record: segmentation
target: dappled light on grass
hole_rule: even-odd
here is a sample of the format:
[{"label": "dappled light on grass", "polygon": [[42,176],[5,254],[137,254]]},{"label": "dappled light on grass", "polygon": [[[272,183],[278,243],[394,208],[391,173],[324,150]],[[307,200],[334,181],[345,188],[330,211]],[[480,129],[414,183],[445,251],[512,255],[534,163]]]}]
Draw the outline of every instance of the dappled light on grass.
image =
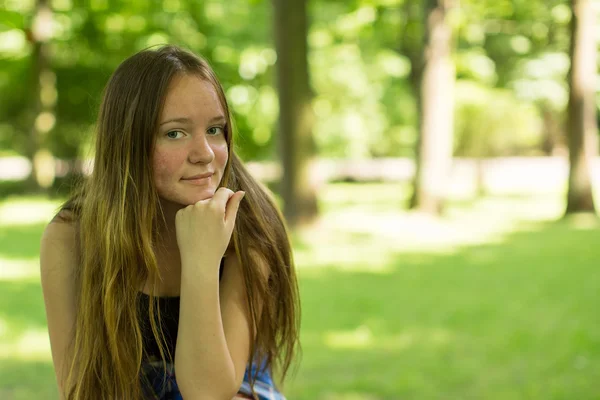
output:
[{"label": "dappled light on grass", "polygon": [[374,338],[372,333],[368,326],[362,325],[353,330],[337,332],[325,332],[324,337],[325,342],[328,347],[335,348],[367,349],[372,347]]},{"label": "dappled light on grass", "polygon": [[327,393],[321,398],[324,400],[382,400],[382,398],[368,393],[352,392],[344,392],[340,393]]},{"label": "dappled light on grass", "polygon": [[[39,256],[40,241],[43,230],[47,223],[40,223],[36,224],[1,225],[0,232],[0,242],[3,244],[0,247],[0,258],[4,259],[8,259],[16,261],[30,261],[37,260]],[[0,263],[0,269],[3,267]]]},{"label": "dappled light on grass", "polygon": [[[42,197],[13,197],[0,203],[0,305],[0,365],[6,366],[10,371],[0,370],[4,378],[0,378],[0,392],[3,398],[14,399],[39,398],[56,398],[56,391],[51,363],[52,359],[40,284],[39,257],[39,245],[43,229],[55,213],[60,201],[50,201]],[[40,384],[33,385],[34,380]]]},{"label": "dappled light on grass", "polygon": [[49,201],[43,197],[12,197],[0,203],[0,280],[10,280],[35,278],[39,276],[39,247],[42,233],[44,228],[54,215],[60,202],[56,200]]},{"label": "dappled light on grass", "polygon": [[592,230],[596,230],[600,228],[600,219],[596,215],[592,215],[588,213],[581,213],[577,214],[574,214],[567,217],[564,222],[571,228],[577,230],[587,231]]},{"label": "dappled light on grass", "polygon": [[297,257],[303,306],[302,336],[304,355],[300,374],[289,387],[288,397],[299,399],[345,398],[353,394],[360,398],[392,399],[413,398],[481,398],[499,400],[562,398],[590,398],[600,369],[590,361],[600,356],[600,321],[593,308],[600,291],[600,275],[595,273],[599,251],[600,226],[594,216],[573,216],[563,220],[564,198],[561,194],[489,196],[474,200],[453,202],[443,217],[438,219],[405,210],[402,196],[388,196],[379,207],[375,199],[360,203],[349,188],[346,198],[338,186],[332,185],[330,189],[337,192],[324,208],[328,210],[316,225],[297,235]]},{"label": "dappled light on grass", "polygon": [[0,318],[0,338],[5,338],[8,332],[8,323],[2,318]]},{"label": "dappled light on grass", "polygon": [[55,212],[56,212],[60,202],[56,201],[50,201],[41,197],[32,197],[28,198],[14,198],[0,203],[0,226],[13,225],[24,225],[44,223],[49,222]]},{"label": "dappled light on grass", "polygon": [[24,332],[13,340],[2,340],[0,343],[0,360],[13,359],[41,361],[51,361],[52,359],[48,334],[47,329],[41,330],[29,329]]},{"label": "dappled light on grass", "polygon": [[[560,219],[563,205],[558,195],[528,196],[483,197],[476,200],[451,202],[441,219],[418,212],[408,211],[403,208],[405,191],[401,190],[395,194],[391,194],[384,184],[369,184],[360,196],[343,196],[343,191],[335,184],[322,190],[324,201],[323,208],[329,210],[313,225],[297,233],[297,241],[300,245],[295,253],[299,269],[315,271],[324,268],[334,268],[350,272],[365,271],[376,273],[389,273],[390,254],[423,252],[450,255],[464,247],[484,244],[501,243],[508,234],[520,230],[526,223]],[[366,189],[385,197],[381,205],[367,197]],[[485,259],[485,254],[479,253],[474,258]]]},{"label": "dappled light on grass", "polygon": [[[404,210],[407,191],[398,184],[334,185],[322,189],[324,213],[316,225],[294,233],[294,249],[302,301],[302,358],[297,376],[285,386],[288,399],[303,400],[345,399],[373,400],[461,398],[495,400],[593,398],[600,369],[594,361],[600,358],[600,320],[594,307],[600,292],[600,275],[596,273],[600,250],[600,226],[596,218],[579,214],[560,221],[564,199],[560,194],[488,196],[477,200],[455,200],[441,219]],[[39,222],[16,222],[3,226],[0,243],[0,339],[0,395],[6,387],[13,388],[5,398],[57,398],[45,326],[46,322],[39,278],[38,260],[39,240],[45,224],[39,216]]]},{"label": "dappled light on grass", "polygon": [[39,279],[40,272],[39,271],[39,259],[30,260],[16,259],[8,259],[0,257],[0,281],[14,281],[28,279]]},{"label": "dappled light on grass", "polygon": [[441,346],[447,344],[452,340],[453,336],[451,332],[444,328],[424,329],[406,329],[399,333],[395,334],[374,331],[367,325],[360,325],[355,329],[347,331],[329,331],[324,333],[324,342],[326,346],[332,349],[363,349],[367,350],[371,349],[386,350],[403,350],[408,348],[417,344],[428,346]]}]

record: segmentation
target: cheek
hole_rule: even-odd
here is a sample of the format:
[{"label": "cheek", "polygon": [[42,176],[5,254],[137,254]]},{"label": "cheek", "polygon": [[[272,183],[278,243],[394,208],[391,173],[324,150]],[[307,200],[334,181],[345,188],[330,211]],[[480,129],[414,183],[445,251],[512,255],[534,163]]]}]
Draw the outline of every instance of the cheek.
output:
[{"label": "cheek", "polygon": [[214,152],[216,160],[218,161],[219,167],[223,171],[228,161],[228,148],[226,144],[223,145],[215,148],[214,147]]},{"label": "cheek", "polygon": [[155,183],[157,183],[167,178],[171,177],[174,173],[178,171],[178,167],[180,163],[178,153],[171,151],[168,152],[157,149],[154,154],[153,159],[153,167]]}]

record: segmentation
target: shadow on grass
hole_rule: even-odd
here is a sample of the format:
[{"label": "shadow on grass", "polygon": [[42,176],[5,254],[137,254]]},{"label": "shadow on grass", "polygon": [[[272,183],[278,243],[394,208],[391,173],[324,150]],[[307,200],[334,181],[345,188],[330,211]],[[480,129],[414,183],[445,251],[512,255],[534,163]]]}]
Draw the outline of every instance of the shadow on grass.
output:
[{"label": "shadow on grass", "polygon": [[5,225],[0,228],[0,258],[13,259],[35,259],[39,258],[40,241],[43,231],[48,223],[10,225]]},{"label": "shadow on grass", "polygon": [[0,180],[0,198],[5,198],[11,196],[19,196],[44,193],[51,198],[61,198],[67,196],[71,191],[82,179],[81,175],[76,174],[72,174],[62,177],[57,177],[50,188],[44,191],[36,190],[32,190],[27,181],[21,180]]},{"label": "shadow on grass", "polygon": [[22,335],[27,329],[38,330],[43,330],[47,329],[46,318],[41,285],[39,281],[32,281],[28,280],[18,281],[4,281],[0,280],[0,317],[9,328],[8,336],[17,336]]},{"label": "shadow on grass", "polygon": [[[492,400],[543,399],[597,399],[597,380],[600,376],[600,318],[594,308],[600,298],[600,275],[597,271],[600,231],[589,224],[573,220],[554,223],[527,223],[521,230],[508,235],[500,243],[463,247],[450,254],[420,253],[393,253],[389,268],[375,272],[338,269],[334,264],[318,270],[300,270],[300,286],[303,309],[302,338],[304,353],[299,374],[287,386],[287,398],[301,400],[488,399]],[[43,298],[38,281],[0,281],[0,316],[12,335],[20,336],[30,329],[46,329]],[[56,390],[51,364],[7,358],[0,361],[0,399],[54,399]],[[24,233],[15,243],[34,241],[42,228]],[[12,244],[1,248],[0,257],[10,254]],[[33,252],[15,252],[15,257]],[[359,240],[366,242],[368,238],[362,235]]]},{"label": "shadow on grass", "polygon": [[53,367],[51,362],[44,362],[23,360],[8,358],[10,359],[3,359],[0,363],[0,398],[3,400],[53,400],[58,399],[58,394]]},{"label": "shadow on grass", "polygon": [[304,353],[300,371],[288,387],[288,398],[300,399],[515,399],[596,399],[600,366],[595,362],[600,356],[600,317],[593,309],[600,299],[600,274],[596,271],[600,252],[598,228],[582,230],[570,222],[528,224],[523,230],[508,235],[502,243],[465,247],[452,254],[397,253],[389,271],[373,273],[340,270],[333,266],[300,274],[300,281],[303,310],[302,338]]},{"label": "shadow on grass", "polygon": [[0,180],[0,197],[4,198],[10,196],[16,196],[25,195],[29,191],[27,185],[25,181]]},{"label": "shadow on grass", "polygon": [[322,189],[319,194],[319,207],[322,212],[333,211],[338,211],[345,208],[356,208],[369,210],[386,211],[398,211],[407,207],[409,202],[412,189],[406,182],[382,182],[380,183],[365,183],[361,184],[343,183],[330,184]]}]

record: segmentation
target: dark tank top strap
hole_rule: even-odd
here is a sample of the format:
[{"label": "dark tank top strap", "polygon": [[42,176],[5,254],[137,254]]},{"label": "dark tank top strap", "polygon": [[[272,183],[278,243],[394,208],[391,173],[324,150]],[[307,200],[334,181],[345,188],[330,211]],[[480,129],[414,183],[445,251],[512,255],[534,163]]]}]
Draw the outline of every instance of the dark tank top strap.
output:
[{"label": "dark tank top strap", "polygon": [[[168,297],[158,297],[158,306],[160,308],[162,319],[162,327],[160,327],[167,341],[168,350],[173,354],[175,353],[179,320],[180,296],[176,296]],[[160,359],[160,352],[151,330],[148,310],[149,296],[140,291],[139,293],[139,315],[144,343],[145,355],[144,360]],[[220,260],[219,280],[221,280],[224,267],[224,258]]]}]

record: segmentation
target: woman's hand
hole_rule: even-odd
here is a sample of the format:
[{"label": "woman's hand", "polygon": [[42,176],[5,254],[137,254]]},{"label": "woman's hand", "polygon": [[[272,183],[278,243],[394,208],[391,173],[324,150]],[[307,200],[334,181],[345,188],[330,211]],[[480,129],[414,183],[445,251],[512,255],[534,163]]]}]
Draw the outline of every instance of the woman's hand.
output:
[{"label": "woman's hand", "polygon": [[217,263],[223,256],[230,241],[240,203],[246,192],[241,191],[234,192],[228,188],[222,187],[217,190],[212,198],[199,201],[178,211],[175,220],[177,241],[183,265],[188,262],[197,263],[199,259],[212,264]]}]

